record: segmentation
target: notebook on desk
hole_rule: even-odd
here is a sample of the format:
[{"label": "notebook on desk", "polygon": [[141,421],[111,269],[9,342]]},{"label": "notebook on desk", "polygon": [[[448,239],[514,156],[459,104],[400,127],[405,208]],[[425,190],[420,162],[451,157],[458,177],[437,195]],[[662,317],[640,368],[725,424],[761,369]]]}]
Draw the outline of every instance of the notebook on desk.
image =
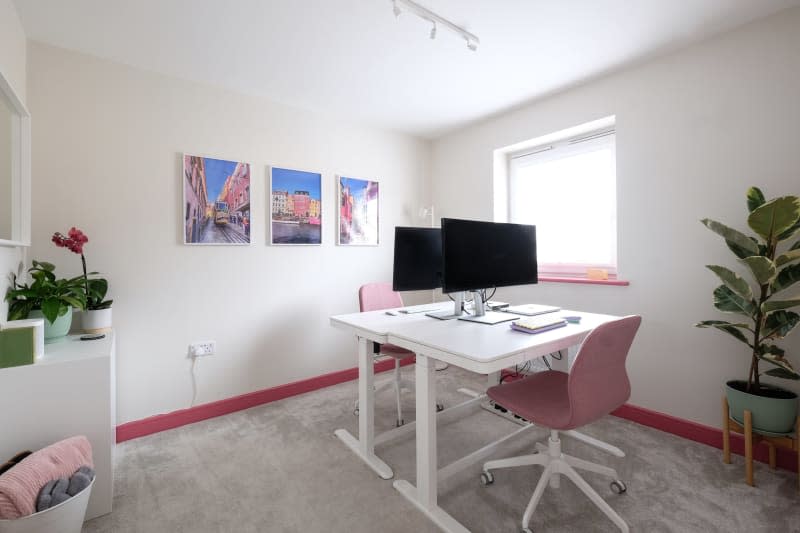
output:
[{"label": "notebook on desk", "polygon": [[532,334],[539,333],[566,326],[568,321],[558,316],[548,315],[550,316],[539,316],[520,319],[513,322],[512,321],[511,328],[526,333]]},{"label": "notebook on desk", "polygon": [[505,312],[527,316],[534,316],[549,313],[560,311],[559,307],[536,304],[525,304],[523,305],[510,306],[502,309],[503,312]]}]

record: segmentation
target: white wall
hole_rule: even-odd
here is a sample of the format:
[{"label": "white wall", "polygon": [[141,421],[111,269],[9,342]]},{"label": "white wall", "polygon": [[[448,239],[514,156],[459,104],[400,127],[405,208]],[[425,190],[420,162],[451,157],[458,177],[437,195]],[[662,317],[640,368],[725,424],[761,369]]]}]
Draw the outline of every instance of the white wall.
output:
[{"label": "white wall", "polygon": [[[429,201],[429,144],[407,136],[348,123],[223,90],[174,79],[32,42],[29,49],[29,106],[36,121],[33,136],[33,258],[53,260],[64,275],[78,273],[79,258],[49,243],[50,234],[77,225],[91,238],[85,249],[90,268],[108,274],[114,298],[114,323],[118,333],[118,419],[120,423],[190,406],[192,391],[187,346],[191,341],[216,339],[218,355],[197,361],[198,404],[355,366],[355,340],[329,326],[329,315],[357,311],[357,287],[367,281],[390,280],[394,225],[424,223],[412,214]],[[182,246],[182,198],[181,156],[182,152],[249,161],[252,165],[252,245],[244,247]],[[323,246],[266,246],[266,167],[269,163],[323,172]],[[336,247],[335,176],[337,172],[381,181],[380,247]]]},{"label": "white wall", "polygon": [[[800,9],[792,9],[676,53],[531,104],[434,142],[432,160],[433,201],[442,216],[492,219],[492,154],[495,149],[607,116],[617,115],[617,136],[619,273],[632,284],[627,288],[545,283],[536,286],[498,291],[498,299],[518,302],[535,301],[584,310],[619,314],[638,313],[645,318],[629,360],[633,404],[712,425],[719,425],[720,400],[725,379],[746,377],[748,361],[744,346],[721,333],[691,327],[698,320],[715,318],[711,294],[717,282],[703,264],[737,265],[722,241],[697,221],[707,216],[746,230],[744,193],[750,185],[759,185],[768,196],[800,193],[800,103]],[[800,332],[784,343],[796,366],[800,366]],[[797,384],[781,381],[783,385],[798,391]],[[564,204],[564,217],[569,216],[569,203]]]},{"label": "white wall", "polygon": [[[15,8],[11,0],[0,0],[0,70],[8,80],[22,100],[26,103],[26,37]],[[6,247],[0,246],[0,319],[6,320],[7,306],[4,300],[6,290],[10,284],[9,273],[18,271],[19,263],[22,257],[22,250],[17,247]]]}]

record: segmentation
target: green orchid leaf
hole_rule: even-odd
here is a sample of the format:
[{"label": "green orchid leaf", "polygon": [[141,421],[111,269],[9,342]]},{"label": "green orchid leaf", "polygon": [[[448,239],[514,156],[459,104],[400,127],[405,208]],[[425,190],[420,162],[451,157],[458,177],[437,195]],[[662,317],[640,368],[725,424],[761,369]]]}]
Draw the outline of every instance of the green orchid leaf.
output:
[{"label": "green orchid leaf", "polygon": [[748,189],[747,194],[747,206],[750,213],[762,205],[766,202],[765,198],[761,190],[757,187],[753,186]]},{"label": "green orchid leaf", "polygon": [[800,249],[794,249],[780,255],[775,259],[775,264],[779,267],[783,265],[794,261],[800,258]]},{"label": "green orchid leaf", "polygon": [[742,314],[749,317],[755,312],[755,302],[745,299],[733,292],[734,291],[725,285],[721,285],[714,290],[714,306],[721,311],[726,312]]},{"label": "green orchid leaf", "polygon": [[42,302],[41,307],[42,312],[44,316],[50,323],[54,323],[61,314],[62,307],[66,308],[61,302],[58,298],[47,298]]},{"label": "green orchid leaf", "polygon": [[726,332],[747,345],[752,347],[752,346],[749,340],[739,328],[750,331],[748,324],[738,323],[731,323],[723,321],[713,320],[707,320],[695,324],[695,327],[705,328],[710,327]]},{"label": "green orchid leaf", "polygon": [[770,312],[784,309],[788,309],[800,305],[800,298],[795,298],[795,299],[779,301],[767,301],[761,304],[761,310],[765,313],[770,313]]},{"label": "green orchid leaf", "polygon": [[778,339],[783,338],[791,332],[800,322],[800,315],[791,311],[779,310],[767,315],[764,323],[763,338],[773,338]]},{"label": "green orchid leaf", "polygon": [[704,219],[700,221],[708,228],[724,238],[728,241],[753,255],[758,254],[758,246],[751,238],[740,232],[723,224],[710,219]]},{"label": "green orchid leaf", "polygon": [[774,263],[769,258],[761,256],[752,256],[740,260],[743,262],[749,267],[756,281],[760,285],[762,285],[770,283],[776,275],[776,268]]},{"label": "green orchid leaf", "polygon": [[767,371],[764,373],[767,375],[778,378],[794,380],[800,380],[800,375],[796,372],[791,372],[782,367],[778,366]]},{"label": "green orchid leaf", "polygon": [[55,265],[51,263],[47,262],[42,262],[34,260],[32,261],[33,267],[36,269],[40,269],[49,272],[53,272],[55,269]]},{"label": "green orchid leaf", "polygon": [[787,230],[782,233],[778,237],[778,241],[782,241],[790,238],[796,233],[800,230],[800,219],[794,225]]},{"label": "green orchid leaf", "polygon": [[713,272],[729,287],[737,294],[748,300],[752,300],[753,296],[752,290],[749,284],[741,277],[736,273],[724,267],[715,265],[706,265],[706,267]]},{"label": "green orchid leaf", "polygon": [[776,293],[790,287],[795,283],[800,280],[800,263],[783,268],[778,274],[772,283],[771,288],[773,293]]},{"label": "green orchid leaf", "polygon": [[771,242],[784,232],[788,230],[800,220],[800,198],[793,196],[784,196],[769,201],[760,206],[750,213],[747,220],[749,227],[766,241]]}]

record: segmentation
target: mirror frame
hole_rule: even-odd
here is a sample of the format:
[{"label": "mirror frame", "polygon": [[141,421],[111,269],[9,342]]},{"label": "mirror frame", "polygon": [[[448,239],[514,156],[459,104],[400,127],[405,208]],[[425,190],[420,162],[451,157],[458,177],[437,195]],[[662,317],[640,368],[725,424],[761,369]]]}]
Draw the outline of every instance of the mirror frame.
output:
[{"label": "mirror frame", "polygon": [[0,238],[0,246],[30,246],[31,208],[31,139],[30,114],[22,101],[14,90],[4,74],[0,71],[0,97],[4,96],[11,106],[11,111],[17,116],[12,125],[12,181],[11,185],[12,233],[9,240]]}]

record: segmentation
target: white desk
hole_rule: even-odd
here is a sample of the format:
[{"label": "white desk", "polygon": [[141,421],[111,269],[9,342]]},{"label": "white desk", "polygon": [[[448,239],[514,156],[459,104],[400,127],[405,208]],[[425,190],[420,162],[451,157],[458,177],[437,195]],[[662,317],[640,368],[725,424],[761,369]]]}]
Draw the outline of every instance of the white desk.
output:
[{"label": "white desk", "polygon": [[[486,457],[502,442],[532,427],[527,425],[504,437],[441,469],[437,467],[435,359],[479,373],[495,376],[502,369],[579,344],[597,326],[618,317],[564,310],[557,313],[562,316],[575,315],[583,317],[580,323],[533,335],[512,331],[507,323],[488,325],[455,320],[441,321],[422,316],[389,316],[382,312],[361,313],[331,317],[334,326],[354,332],[359,341],[359,400],[362,407],[359,419],[359,438],[355,439],[345,430],[337,430],[336,434],[384,479],[392,477],[391,468],[374,454],[374,445],[393,437],[402,430],[409,431],[405,426],[387,433],[385,438],[376,440],[374,434],[374,412],[372,400],[373,374],[371,353],[367,349],[367,341],[388,342],[416,352],[416,441],[417,487],[404,480],[394,481],[394,487],[441,528],[452,533],[469,531],[437,505],[438,481]],[[568,360],[565,356],[561,361],[553,360],[554,369],[568,371]],[[460,411],[460,405],[438,414],[445,417],[448,411]],[[462,404],[470,404],[483,398],[479,397]]]}]

